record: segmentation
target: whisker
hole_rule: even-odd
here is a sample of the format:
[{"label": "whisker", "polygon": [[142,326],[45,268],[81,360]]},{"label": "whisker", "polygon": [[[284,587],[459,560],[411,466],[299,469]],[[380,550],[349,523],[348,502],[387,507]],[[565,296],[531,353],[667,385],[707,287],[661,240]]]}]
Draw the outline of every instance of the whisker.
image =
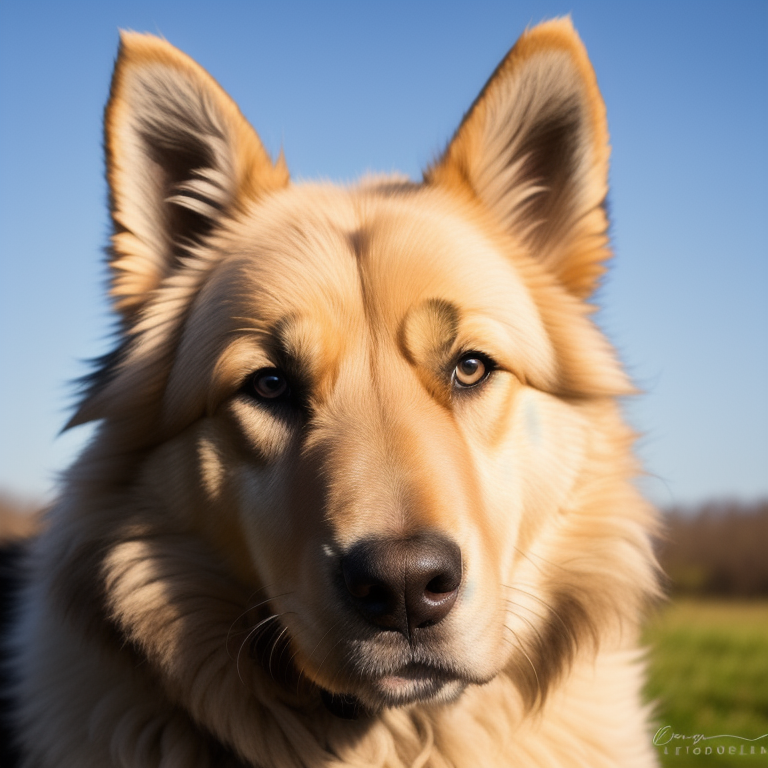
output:
[{"label": "whisker", "polygon": [[[278,664],[281,664],[284,655],[287,649],[291,648],[291,639],[295,638],[295,634],[291,633],[285,640],[282,649],[278,658]],[[290,665],[291,660],[290,658],[288,664]]]},{"label": "whisker", "polygon": [[279,614],[274,614],[259,622],[248,634],[241,644],[236,659],[236,668],[241,681],[245,686],[245,682],[240,672],[240,660],[243,648],[248,642],[251,637],[260,629],[269,622],[280,618]]},{"label": "whisker", "polygon": [[558,620],[568,635],[572,637],[573,633],[572,629],[552,606],[532,592],[515,586],[503,584],[501,585],[508,589],[513,589],[523,594],[539,603]]},{"label": "whisker", "polygon": [[504,627],[511,632],[514,637],[516,642],[511,644],[521,652],[528,662],[535,676],[537,687],[537,697],[540,701],[542,697],[542,689],[537,671],[531,659],[525,650],[517,634],[509,627],[505,623]]},{"label": "whisker", "polygon": [[[530,613],[536,618],[540,620],[545,621],[547,617],[538,613],[532,608],[524,603],[518,602],[510,598],[503,598],[504,601],[511,606],[523,609]],[[521,615],[520,618],[524,618]]]},{"label": "whisker", "polygon": [[[541,645],[544,646],[544,639],[539,630],[531,620],[520,614],[516,611],[512,610],[513,615],[517,618],[525,622],[533,633],[535,633]],[[521,608],[525,608],[530,611],[532,609],[527,609],[527,606],[517,603],[508,599],[504,599],[506,603],[511,606],[516,606]],[[542,619],[542,617],[534,613],[537,618]]]},{"label": "whisker", "polygon": [[274,652],[277,646],[281,639],[287,632],[287,627],[284,627],[274,640],[271,647],[267,667],[269,673],[273,680],[275,679],[272,670],[272,660]]},{"label": "whisker", "polygon": [[[343,666],[340,666],[334,673],[333,677],[331,679],[331,687],[334,687],[335,682],[339,675]],[[341,642],[342,638],[339,638],[329,651],[329,653],[333,651]],[[324,657],[323,661],[318,669],[318,673],[321,668],[322,668],[322,664],[326,661]],[[326,654],[327,659],[328,654]]]},{"label": "whisker", "polygon": [[[227,647],[229,647],[229,642],[234,634],[240,634],[244,632],[248,632],[252,629],[247,627],[235,631],[235,626],[248,615],[251,611],[256,610],[263,605],[269,602],[269,598],[254,606],[250,606],[240,613],[232,622],[226,636]],[[228,650],[231,659],[232,657]]]},{"label": "whisker", "polygon": [[[229,650],[229,641],[235,635],[245,632],[251,632],[253,628],[245,628],[235,631],[234,629],[235,625],[250,613],[257,610],[262,606],[268,603],[273,599],[287,596],[292,592],[286,592],[268,598],[254,605],[249,606],[234,619],[227,633],[226,640],[227,653],[232,660],[234,658]],[[249,602],[252,597],[268,588],[266,586],[256,590],[248,597]]]},{"label": "whisker", "polygon": [[[301,676],[306,676],[304,671],[308,662],[311,661],[312,657],[320,645],[330,632],[338,626],[342,619],[339,619],[326,631],[317,643],[307,658],[306,662],[303,664],[299,674]],[[298,648],[289,661],[290,664],[298,653]],[[298,692],[298,684],[297,686],[297,694]],[[324,657],[323,662],[324,664],[325,659]]]},{"label": "whisker", "polygon": [[319,674],[325,662],[330,655],[342,641],[344,639],[340,636],[337,640],[326,653],[317,669],[317,674]]},{"label": "whisker", "polygon": [[[535,553],[527,553],[516,547],[514,547],[515,551],[521,556],[528,560],[533,566],[543,573],[540,566],[533,561],[532,557],[535,557],[542,562],[550,566],[557,568],[566,573],[570,573],[570,571],[563,565],[547,559]],[[580,558],[574,558],[568,562],[577,562]]]}]

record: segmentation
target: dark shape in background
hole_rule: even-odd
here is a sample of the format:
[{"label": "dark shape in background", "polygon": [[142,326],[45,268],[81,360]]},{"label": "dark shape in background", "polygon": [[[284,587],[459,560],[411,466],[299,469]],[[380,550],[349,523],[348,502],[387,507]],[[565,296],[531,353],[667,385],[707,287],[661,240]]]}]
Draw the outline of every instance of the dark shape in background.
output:
[{"label": "dark shape in background", "polygon": [[669,578],[669,587],[672,597],[681,595],[732,598],[755,598],[768,596],[768,500],[746,503],[733,500],[707,503],[697,508],[673,508],[665,514],[666,533],[658,545],[658,557]]}]

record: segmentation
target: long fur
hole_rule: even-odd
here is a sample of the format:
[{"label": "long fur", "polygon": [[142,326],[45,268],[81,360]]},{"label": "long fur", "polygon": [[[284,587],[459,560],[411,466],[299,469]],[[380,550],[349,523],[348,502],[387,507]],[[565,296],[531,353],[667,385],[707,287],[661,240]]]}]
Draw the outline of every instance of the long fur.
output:
[{"label": "long fur", "polygon": [[[445,151],[417,184],[392,177],[368,179],[351,188],[292,183],[282,157],[274,164],[233,102],[203,69],[163,40],[134,33],[123,35],[105,121],[112,218],[111,295],[121,324],[118,345],[98,368],[71,423],[100,422],[92,442],[67,474],[60,499],[28,551],[9,648],[16,731],[24,768],[313,767],[654,766],[642,693],[643,670],[637,635],[645,605],[656,593],[656,568],[649,542],[656,517],[632,484],[639,471],[618,399],[633,392],[609,345],[592,321],[590,300],[609,256],[605,205],[609,149],[604,107],[586,54],[568,19],[527,30],[485,86]],[[449,541],[461,556],[461,577],[450,610],[406,633],[368,619],[344,587],[349,554],[373,542],[432,541]],[[276,398],[258,388],[257,371],[276,372],[290,389]],[[464,359],[481,360],[486,376],[466,387],[457,378]]]}]

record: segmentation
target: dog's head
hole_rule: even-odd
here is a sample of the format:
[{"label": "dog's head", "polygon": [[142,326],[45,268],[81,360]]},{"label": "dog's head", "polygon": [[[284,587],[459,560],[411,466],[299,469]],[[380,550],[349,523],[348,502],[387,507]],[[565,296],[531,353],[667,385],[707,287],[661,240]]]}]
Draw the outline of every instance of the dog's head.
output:
[{"label": "dog's head", "polygon": [[[579,642],[619,615],[632,615],[652,580],[644,509],[629,481],[635,470],[615,399],[631,390],[604,338],[590,320],[590,297],[609,257],[605,202],[609,150],[604,108],[589,61],[568,20],[539,25],[521,38],[474,102],[444,154],[418,182],[374,178],[352,188],[292,184],[282,158],[273,164],[252,128],[210,75],[167,43],[141,34],[124,35],[106,116],[106,141],[114,227],[111,294],[121,319],[121,344],[98,373],[74,421],[103,420],[90,460],[97,463],[104,487],[118,488],[120,536],[98,547],[108,612],[124,633],[184,690],[218,648],[217,675],[243,676],[241,649],[250,647],[268,672],[287,665],[341,712],[346,704],[367,709],[456,698],[466,687],[507,673],[530,702],[540,697]],[[232,661],[227,656],[227,629],[237,638]],[[204,606],[186,612],[181,595]],[[202,682],[193,705],[204,711]]]}]

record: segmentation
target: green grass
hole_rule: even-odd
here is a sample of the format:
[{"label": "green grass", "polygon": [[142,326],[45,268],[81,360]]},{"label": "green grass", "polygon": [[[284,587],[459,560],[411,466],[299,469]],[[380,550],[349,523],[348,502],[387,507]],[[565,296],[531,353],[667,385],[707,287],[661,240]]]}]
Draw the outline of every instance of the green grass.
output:
[{"label": "green grass", "polygon": [[[685,736],[700,734],[708,737],[723,734],[753,739],[768,733],[768,602],[736,602],[693,600],[677,600],[662,609],[650,622],[645,633],[645,642],[651,647],[648,698],[657,702],[657,724],[670,727],[672,732]],[[706,768],[710,766],[768,766],[768,754],[759,754],[761,746],[768,752],[768,736],[754,743],[735,738],[707,739],[693,745],[692,739],[676,739],[663,746],[657,747],[663,766],[677,766],[681,768]],[[738,754],[742,747],[747,754],[754,744],[756,756]],[[694,745],[701,749],[700,754],[693,754]],[[718,754],[718,747],[724,748],[724,754]],[[729,754],[729,748],[735,748],[736,754]],[[711,754],[706,753],[706,747],[712,747]]]}]

